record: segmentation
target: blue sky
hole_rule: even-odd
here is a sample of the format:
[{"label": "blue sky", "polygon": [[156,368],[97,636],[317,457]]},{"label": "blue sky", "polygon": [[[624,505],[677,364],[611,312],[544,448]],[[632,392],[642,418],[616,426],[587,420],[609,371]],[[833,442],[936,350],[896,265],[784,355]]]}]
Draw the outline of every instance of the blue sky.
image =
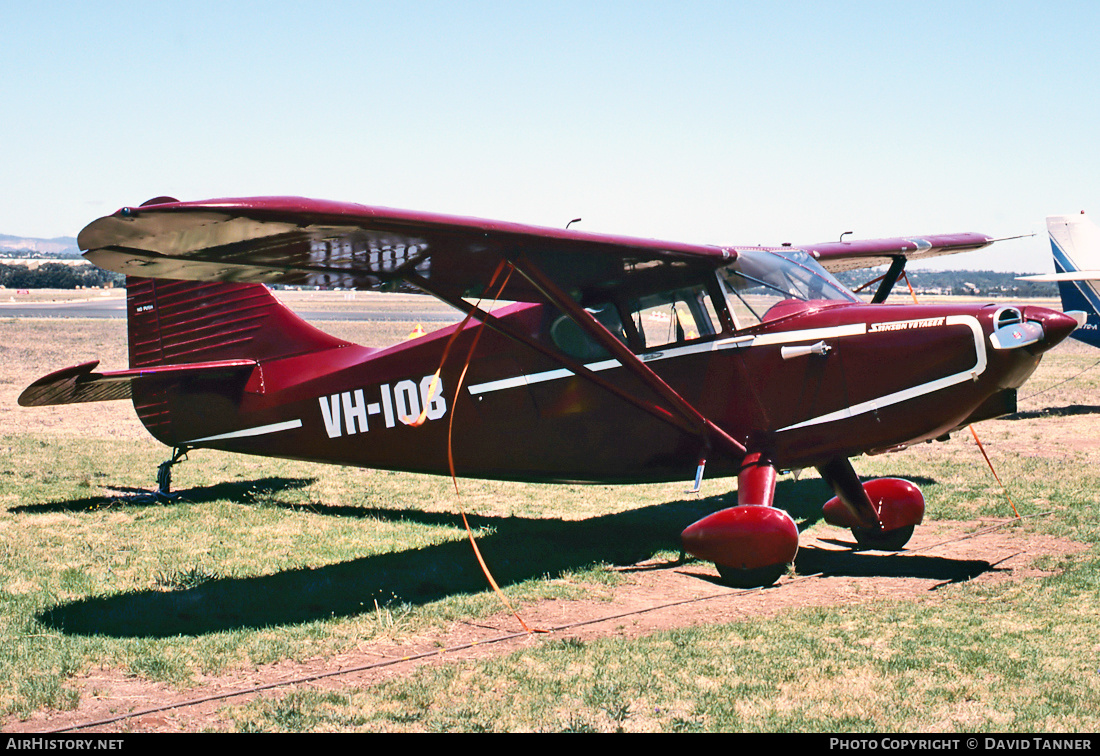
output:
[{"label": "blue sky", "polygon": [[705,243],[740,244],[826,241],[850,230],[859,238],[978,230],[998,237],[1035,232],[1038,236],[927,266],[1032,271],[1051,270],[1043,217],[1085,210],[1100,217],[1100,3],[835,2],[313,2],[59,3],[10,0],[0,5],[0,104],[0,233],[45,237],[73,235],[94,218],[162,194],[188,200],[230,196],[289,194],[560,226],[579,215],[585,230]]}]

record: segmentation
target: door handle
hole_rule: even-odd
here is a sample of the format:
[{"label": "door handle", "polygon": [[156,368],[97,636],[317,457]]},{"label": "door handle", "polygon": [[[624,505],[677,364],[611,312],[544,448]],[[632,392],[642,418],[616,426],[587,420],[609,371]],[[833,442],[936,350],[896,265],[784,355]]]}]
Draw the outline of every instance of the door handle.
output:
[{"label": "door handle", "polygon": [[822,340],[812,345],[788,346],[781,347],[781,356],[784,360],[811,355],[825,356],[833,349]]}]

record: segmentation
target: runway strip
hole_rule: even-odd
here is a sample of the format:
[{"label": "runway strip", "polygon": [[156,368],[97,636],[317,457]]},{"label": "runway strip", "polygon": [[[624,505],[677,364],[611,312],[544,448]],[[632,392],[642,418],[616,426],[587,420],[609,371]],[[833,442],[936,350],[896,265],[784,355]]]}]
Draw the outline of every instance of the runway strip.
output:
[{"label": "runway strip", "polygon": [[[0,302],[0,318],[87,318],[96,319],[125,317],[125,299],[113,298],[100,301],[54,302]],[[309,321],[378,321],[452,323],[461,320],[461,314],[454,310],[445,309],[435,312],[420,310],[403,310],[387,308],[379,308],[368,303],[358,305],[324,310],[295,309],[296,314]]]}]

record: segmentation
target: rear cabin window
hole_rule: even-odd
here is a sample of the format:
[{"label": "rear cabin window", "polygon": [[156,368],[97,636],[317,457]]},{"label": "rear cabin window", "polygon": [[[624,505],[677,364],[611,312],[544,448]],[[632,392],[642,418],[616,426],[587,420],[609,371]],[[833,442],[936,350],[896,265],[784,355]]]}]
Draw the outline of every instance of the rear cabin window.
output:
[{"label": "rear cabin window", "polygon": [[[555,345],[566,354],[581,362],[597,361],[611,357],[606,349],[569,317],[563,313],[553,321],[550,327],[550,336]],[[585,308],[598,322],[625,344],[627,339],[619,313],[613,304],[607,303],[601,305]]]}]

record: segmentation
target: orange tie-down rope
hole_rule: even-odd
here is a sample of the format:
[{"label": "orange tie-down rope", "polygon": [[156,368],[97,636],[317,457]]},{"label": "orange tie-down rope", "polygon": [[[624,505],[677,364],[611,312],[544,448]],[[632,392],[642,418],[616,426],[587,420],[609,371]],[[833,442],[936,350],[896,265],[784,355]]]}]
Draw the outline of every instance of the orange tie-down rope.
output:
[{"label": "orange tie-down rope", "polygon": [[[1006,487],[999,477],[972,424],[968,426],[977,445],[991,472],[1002,489],[1003,494],[1010,505],[1017,519],[1019,519],[1020,515]],[[911,295],[915,304],[918,303],[915,293],[906,273],[903,270],[902,275],[904,276]]]},{"label": "orange tie-down rope", "polygon": [[908,288],[911,295],[913,299],[914,304],[918,304],[918,301],[911,283],[908,278],[907,274],[903,269],[902,275],[905,279]]},{"label": "orange tie-down rope", "polygon": [[990,459],[977,435],[973,425],[967,427],[969,427],[975,441],[995,479],[1001,487],[1004,495],[1010,504],[1017,519],[1020,519],[1020,515],[1004,484],[999,477],[992,464]]},{"label": "orange tie-down rope", "polygon": [[[456,494],[461,502],[453,456],[453,425],[459,394],[477,346],[486,323],[482,320],[475,334],[456,385],[448,424],[447,451],[449,469]],[[478,547],[463,506],[460,502],[461,515],[472,549],[485,577],[502,602],[518,621],[526,633],[549,632],[538,628],[531,630],[508,600],[493,577]],[[441,372],[453,345],[472,317],[476,310],[470,310],[451,336],[444,348],[439,367],[434,374],[427,393],[428,401],[424,401],[424,407],[419,417],[412,421],[411,425],[416,426],[422,425],[426,420],[429,402],[438,388]],[[493,297],[493,303],[490,307],[490,312],[507,285],[514,268],[508,263],[509,271]],[[507,263],[502,259],[491,278],[487,289],[492,289]],[[477,306],[479,309],[482,300],[478,300]]]}]

